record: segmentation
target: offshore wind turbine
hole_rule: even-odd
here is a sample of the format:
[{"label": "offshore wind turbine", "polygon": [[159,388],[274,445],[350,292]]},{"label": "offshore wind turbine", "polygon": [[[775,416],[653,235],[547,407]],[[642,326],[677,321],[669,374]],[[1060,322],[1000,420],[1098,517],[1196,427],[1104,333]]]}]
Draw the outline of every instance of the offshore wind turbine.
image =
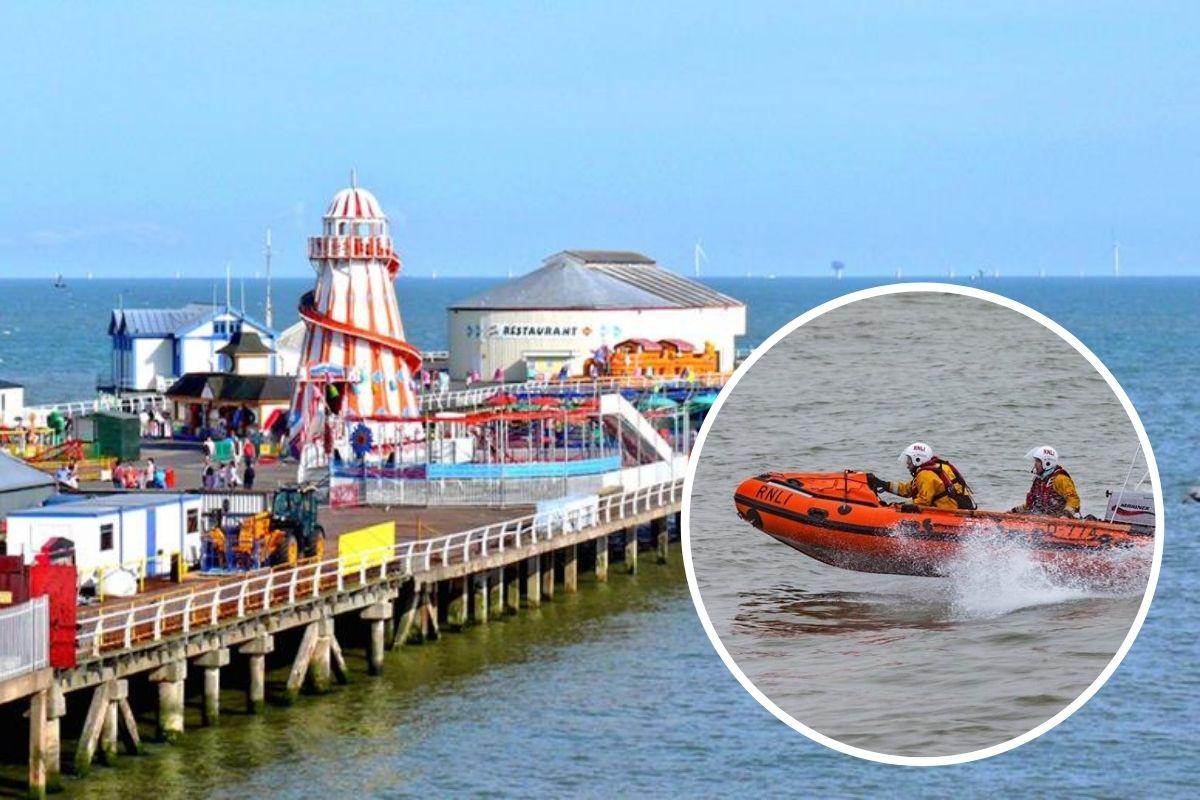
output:
[{"label": "offshore wind turbine", "polygon": [[701,260],[708,261],[708,257],[699,240],[698,239],[694,246],[694,276],[699,279],[701,272]]}]

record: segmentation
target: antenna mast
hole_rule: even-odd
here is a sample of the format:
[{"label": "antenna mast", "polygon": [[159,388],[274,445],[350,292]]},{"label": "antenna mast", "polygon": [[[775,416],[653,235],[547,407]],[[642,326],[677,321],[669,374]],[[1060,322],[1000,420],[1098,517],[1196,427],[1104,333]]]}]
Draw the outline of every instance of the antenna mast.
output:
[{"label": "antenna mast", "polygon": [[268,226],[266,233],[265,249],[266,293],[264,313],[264,320],[265,324],[268,329],[273,329],[273,308],[271,290],[271,265],[272,253],[271,230]]}]

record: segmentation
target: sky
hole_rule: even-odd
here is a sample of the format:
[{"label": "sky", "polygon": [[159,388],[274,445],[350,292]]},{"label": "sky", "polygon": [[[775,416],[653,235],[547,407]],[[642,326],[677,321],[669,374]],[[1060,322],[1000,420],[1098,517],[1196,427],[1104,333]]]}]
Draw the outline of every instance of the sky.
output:
[{"label": "sky", "polygon": [[386,209],[408,275],[502,275],[533,270],[547,254],[570,248],[634,249],[689,272],[697,240],[703,244],[706,274],[827,275],[832,259],[845,261],[847,274],[961,274],[985,267],[1012,274],[1110,273],[1115,238],[1126,274],[1200,274],[1200,47],[1200,3],[936,2],[649,3],[637,2],[55,4],[32,2],[0,4],[0,22],[8,33],[0,60],[0,276],[218,276],[261,271],[263,231],[274,229],[277,275],[308,275],[304,238],[317,232],[328,198],[348,183],[351,167]]}]

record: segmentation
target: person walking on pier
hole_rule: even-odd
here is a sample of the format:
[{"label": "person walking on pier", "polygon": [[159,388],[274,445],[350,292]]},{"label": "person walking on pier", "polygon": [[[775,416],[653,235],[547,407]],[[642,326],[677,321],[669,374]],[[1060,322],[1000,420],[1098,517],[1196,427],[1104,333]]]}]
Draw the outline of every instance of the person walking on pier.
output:
[{"label": "person walking on pier", "polygon": [[252,490],[254,484],[256,475],[253,460],[249,457],[245,459],[245,465],[243,473],[243,485],[246,490]]}]

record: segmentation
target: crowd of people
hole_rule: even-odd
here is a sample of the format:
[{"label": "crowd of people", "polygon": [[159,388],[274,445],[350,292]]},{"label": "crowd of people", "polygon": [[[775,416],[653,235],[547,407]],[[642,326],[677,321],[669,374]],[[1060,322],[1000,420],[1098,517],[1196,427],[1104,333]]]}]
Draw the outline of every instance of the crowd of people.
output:
[{"label": "crowd of people", "polygon": [[134,489],[156,488],[161,489],[167,488],[167,477],[166,470],[157,465],[153,458],[148,458],[144,467],[140,467],[135,463],[118,460],[112,472],[112,483],[115,488]]},{"label": "crowd of people", "polygon": [[224,458],[218,459],[218,443],[210,436],[204,440],[204,449],[205,453],[201,484],[204,489],[253,488],[256,479],[255,466],[259,458],[258,445],[254,437],[239,438],[235,433],[229,433],[223,441],[222,454]]}]

